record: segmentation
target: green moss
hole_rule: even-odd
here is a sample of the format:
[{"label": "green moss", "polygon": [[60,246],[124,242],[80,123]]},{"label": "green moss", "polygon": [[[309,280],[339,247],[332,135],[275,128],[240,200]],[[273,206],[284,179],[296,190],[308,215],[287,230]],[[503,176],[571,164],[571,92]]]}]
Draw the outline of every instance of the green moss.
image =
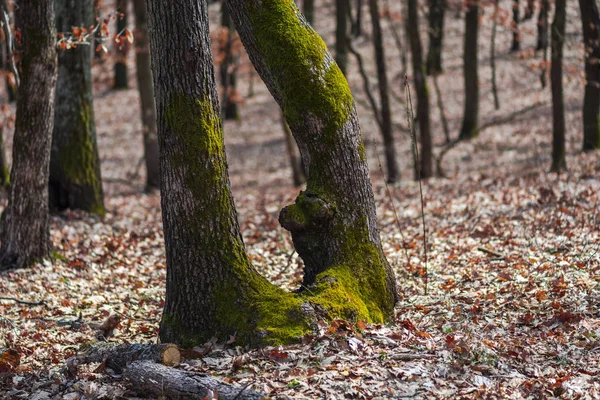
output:
[{"label": "green moss", "polygon": [[367,159],[366,151],[364,143],[361,138],[359,141],[358,146],[359,158],[360,156],[361,161],[366,162],[367,160]]}]

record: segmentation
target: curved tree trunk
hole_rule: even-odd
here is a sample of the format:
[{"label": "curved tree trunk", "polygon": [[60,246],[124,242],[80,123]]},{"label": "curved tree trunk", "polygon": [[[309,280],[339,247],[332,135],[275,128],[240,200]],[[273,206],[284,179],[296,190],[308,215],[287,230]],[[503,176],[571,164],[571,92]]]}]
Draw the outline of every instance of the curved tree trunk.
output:
[{"label": "curved tree trunk", "polygon": [[419,172],[415,171],[417,179],[424,179],[433,176],[432,157],[432,142],[430,128],[430,118],[429,93],[422,58],[422,49],[419,32],[417,0],[408,0],[408,10],[407,27],[409,34],[409,40],[412,53],[412,57],[414,80],[417,93],[417,116],[419,124],[419,137],[421,146]]},{"label": "curved tree trunk", "polygon": [[566,169],[565,144],[565,127],[564,104],[562,78],[562,69],[563,49],[566,20],[566,0],[556,0],[555,5],[555,15],[551,30],[551,83],[553,110],[553,131],[552,154],[552,161],[551,172],[559,172]]},{"label": "curved tree trunk", "polygon": [[443,73],[442,62],[442,48],[444,29],[444,18],[446,6],[446,0],[429,0],[429,49],[426,67],[428,75],[435,75]]},{"label": "curved tree trunk", "polygon": [[519,27],[520,19],[520,0],[513,0],[513,7],[512,11],[513,19],[511,25],[512,32],[513,34],[512,39],[511,52],[515,52],[521,50],[521,32]]},{"label": "curved tree trunk", "polygon": [[310,289],[300,294],[288,293],[272,285],[252,268],[245,251],[230,190],[209,39],[206,0],[190,0],[175,2],[168,8],[159,0],[150,0],[148,4],[153,71],[156,97],[160,148],[162,204],[167,262],[167,291],[160,331],[161,340],[188,346],[204,342],[214,335],[223,339],[233,334],[240,343],[261,344],[296,340],[309,331],[318,318],[342,317],[370,321],[385,321],[391,316],[395,299],[395,280],[382,252],[375,216],[375,206],[353,100],[346,81],[328,53],[319,35],[308,25],[291,0],[281,0],[256,4],[242,0],[230,2],[230,11],[238,32],[259,72],[280,105],[297,141],[309,175],[307,191],[301,194],[294,205],[286,207],[280,217],[285,227],[291,230],[295,244],[306,265],[305,284]]},{"label": "curved tree trunk", "polygon": [[145,0],[133,0],[136,28],[135,34],[136,66],[136,71],[139,94],[143,136],[144,155],[146,170],[146,192],[151,191],[160,187],[158,140],[156,129],[156,109],[152,76],[148,32],[147,16]]},{"label": "curved tree trunk", "polygon": [[600,2],[597,0],[579,0],[582,20],[583,32],[583,37],[585,49],[585,73],[586,81],[583,110],[583,121],[584,133],[583,150],[586,151],[600,149],[600,11]]},{"label": "curved tree trunk", "polygon": [[480,0],[469,0],[465,17],[465,40],[463,60],[464,68],[463,67],[465,87],[465,100],[463,121],[459,139],[469,139],[477,136],[478,122],[479,100],[478,63],[478,43],[477,43],[479,24],[479,20]]},{"label": "curved tree trunk", "polygon": [[54,100],[57,69],[57,58],[55,46],[56,34],[53,0],[21,0],[17,15],[23,27],[23,41],[24,47],[21,64],[21,83],[19,91],[13,148],[13,161],[9,201],[2,215],[2,221],[0,225],[0,269],[29,266],[36,259],[47,256],[51,248],[49,233],[48,198],[48,176],[52,128],[54,117]]},{"label": "curved tree trunk", "polygon": [[[128,77],[127,56],[129,45],[128,41],[122,39],[120,43],[117,46],[117,58],[114,67],[114,89],[125,89],[129,87]],[[116,26],[117,34],[120,34],[123,38],[123,33],[128,25],[128,0],[117,0],[117,13]]]},{"label": "curved tree trunk", "polygon": [[336,0],[336,31],[335,54],[335,60],[343,74],[346,75],[347,64],[348,60],[348,47],[347,43],[348,39],[348,16],[350,4],[349,3],[350,0]]},{"label": "curved tree trunk", "polygon": [[380,22],[380,17],[377,0],[369,0],[369,9],[371,17],[373,34],[373,41],[377,68],[378,86],[380,95],[381,111],[381,133],[383,138],[387,170],[387,182],[392,183],[397,182],[400,178],[400,174],[397,162],[394,140],[388,91],[389,89],[383,42],[383,37]]},{"label": "curved tree trunk", "polygon": [[[53,131],[49,183],[49,202],[51,210],[79,209],[103,215],[104,209],[102,184],[96,139],[91,74],[91,46],[76,46],[78,47],[60,51],[58,57],[59,62],[55,112],[55,122]],[[55,0],[57,31],[62,32],[70,31],[72,26],[89,26],[93,24],[93,0]]]}]

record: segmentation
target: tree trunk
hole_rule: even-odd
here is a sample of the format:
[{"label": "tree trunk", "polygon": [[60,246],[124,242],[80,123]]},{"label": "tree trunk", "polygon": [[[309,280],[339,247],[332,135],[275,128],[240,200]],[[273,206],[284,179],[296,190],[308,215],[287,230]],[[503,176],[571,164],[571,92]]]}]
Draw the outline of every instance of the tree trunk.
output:
[{"label": "tree trunk", "polygon": [[[49,204],[51,210],[78,209],[102,215],[104,214],[103,191],[96,138],[91,73],[91,47],[83,45],[60,51],[58,57],[59,61],[54,124],[50,164],[49,189]],[[70,31],[72,26],[89,26],[93,24],[93,0],[55,0],[57,31],[62,32]]]},{"label": "tree trunk", "polygon": [[[122,36],[120,43],[117,44],[117,51],[116,49],[117,56],[114,68],[114,89],[125,89],[129,87],[128,78],[127,56],[129,45],[128,41]],[[124,31],[128,25],[128,0],[117,0],[117,13],[116,26],[117,34],[123,35]]]},{"label": "tree trunk", "polygon": [[369,9],[371,17],[373,34],[373,40],[377,70],[379,94],[380,94],[381,116],[381,133],[383,138],[387,169],[387,182],[392,183],[397,182],[400,178],[399,168],[397,163],[393,132],[389,99],[389,85],[388,83],[382,32],[380,22],[380,16],[377,0],[369,0]]},{"label": "tree trunk", "polygon": [[520,0],[513,0],[513,7],[512,12],[513,16],[513,20],[511,24],[511,27],[513,35],[511,48],[511,52],[515,52],[521,50],[521,34],[519,26],[520,20]]},{"label": "tree trunk", "polygon": [[553,132],[552,155],[552,161],[551,172],[559,172],[566,169],[565,144],[565,127],[564,104],[562,78],[562,69],[563,49],[566,20],[566,0],[556,0],[555,5],[555,15],[551,30],[551,82],[553,113]]},{"label": "tree trunk", "polygon": [[148,361],[135,361],[124,370],[123,376],[133,391],[145,397],[150,395],[157,399],[164,398],[172,400],[179,399],[185,400],[194,399],[247,400],[258,400],[266,397],[262,394],[247,388],[232,385],[202,374],[168,367]]},{"label": "tree trunk", "polygon": [[348,38],[348,22],[349,0],[336,0],[336,31],[335,54],[335,60],[343,74],[346,75],[347,64],[348,60],[348,48],[347,44]]},{"label": "tree trunk", "polygon": [[362,34],[362,0],[356,0],[356,14],[353,25],[353,31],[352,33],[354,37],[360,37]]},{"label": "tree trunk", "polygon": [[146,185],[145,190],[148,192],[160,187],[158,140],[156,130],[156,109],[153,86],[149,45],[147,16],[145,0],[133,0],[136,29],[135,33],[136,67],[137,80],[140,99],[140,105],[143,137],[144,155],[146,170]]},{"label": "tree trunk", "polygon": [[314,0],[304,0],[303,3],[303,10],[302,10],[307,22],[311,25],[314,26]]},{"label": "tree trunk", "polygon": [[491,79],[492,88],[492,92],[494,100],[494,106],[497,111],[500,107],[497,87],[496,72],[496,37],[498,18],[499,4],[499,0],[494,0],[494,9],[492,18],[493,20],[493,24],[491,36],[490,53]]},{"label": "tree trunk", "polygon": [[292,173],[293,182],[294,186],[298,187],[305,183],[306,179],[304,173],[300,156],[298,148],[295,142],[291,131],[285,120],[285,118],[282,113],[281,120],[285,135],[286,149],[290,161]]},{"label": "tree trunk", "polygon": [[222,0],[222,7],[221,5],[222,15],[221,26],[227,30],[227,38],[223,48],[224,56],[223,60],[220,65],[220,69],[221,83],[223,88],[222,114],[224,119],[229,120],[235,120],[239,119],[238,106],[237,102],[233,100],[236,92],[236,73],[239,62],[239,57],[234,54],[233,44],[237,40],[235,30],[224,0]]},{"label": "tree trunk", "polygon": [[0,49],[2,60],[3,69],[5,70],[5,82],[8,101],[10,104],[16,100],[16,88],[12,81],[15,79],[11,79],[12,72],[11,64],[11,60],[12,54],[9,53],[8,47],[5,40],[1,45]]},{"label": "tree trunk", "polygon": [[583,32],[583,37],[585,49],[585,73],[586,81],[583,110],[583,121],[584,133],[583,150],[586,151],[600,149],[600,37],[600,5],[598,0],[579,0],[582,20]]},{"label": "tree trunk", "polygon": [[48,180],[51,139],[54,116],[54,100],[57,71],[56,32],[53,0],[21,0],[17,14],[24,29],[22,38],[24,46],[21,64],[21,82],[17,104],[10,192],[8,204],[2,215],[2,221],[0,225],[0,269],[28,266],[37,259],[47,256],[50,250],[48,203]]},{"label": "tree trunk", "polygon": [[465,17],[465,38],[463,62],[464,66],[463,70],[464,74],[465,90],[465,101],[463,121],[459,139],[469,139],[477,136],[478,122],[479,99],[478,62],[478,45],[477,40],[478,36],[479,22],[480,0],[472,0],[468,2],[467,11]]},{"label": "tree trunk", "polygon": [[319,35],[307,24],[292,0],[280,0],[258,4],[241,0],[231,1],[229,9],[239,34],[255,66],[280,105],[297,141],[308,172],[308,186],[293,205],[286,207],[280,217],[285,227],[291,231],[297,251],[305,259],[305,285],[309,289],[299,294],[288,293],[270,283],[253,268],[245,251],[230,190],[209,38],[206,0],[176,1],[166,8],[161,0],[149,0],[148,6],[161,164],[161,199],[167,263],[167,291],[160,331],[160,340],[187,346],[203,343],[214,336],[223,339],[233,336],[240,343],[257,344],[292,342],[310,331],[318,319],[336,317],[374,321],[390,320],[395,300],[395,280],[382,251],[375,215],[375,205],[353,100],[345,78],[332,59]]},{"label": "tree trunk", "polygon": [[538,26],[538,38],[536,50],[542,50],[547,48],[549,43],[548,32],[548,16],[550,5],[549,0],[541,0],[537,26]]},{"label": "tree trunk", "polygon": [[429,92],[422,57],[422,49],[419,32],[418,11],[418,7],[417,0],[408,0],[408,10],[407,27],[409,34],[409,39],[412,55],[412,59],[414,79],[417,96],[417,116],[419,124],[419,137],[421,146],[419,171],[415,171],[416,179],[422,179],[428,178],[433,175],[432,162],[432,142],[430,128],[430,117]]},{"label": "tree trunk", "polygon": [[6,150],[4,142],[4,123],[7,121],[2,121],[0,128],[0,187],[8,187],[10,183],[10,169],[8,164],[8,160],[6,154]]},{"label": "tree trunk", "polygon": [[429,0],[429,50],[427,58],[427,75],[435,75],[443,73],[442,62],[442,48],[444,29],[444,17],[446,6],[446,0]]}]

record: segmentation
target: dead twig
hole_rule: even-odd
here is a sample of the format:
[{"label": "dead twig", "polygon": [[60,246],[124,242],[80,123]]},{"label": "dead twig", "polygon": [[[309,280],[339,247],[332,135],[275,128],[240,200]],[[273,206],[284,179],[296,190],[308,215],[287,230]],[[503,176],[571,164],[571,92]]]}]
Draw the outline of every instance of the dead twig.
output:
[{"label": "dead twig", "polygon": [[506,260],[507,258],[507,256],[487,248],[483,247],[478,247],[477,250],[493,256],[499,258],[497,259],[502,259]]},{"label": "dead twig", "polygon": [[9,297],[0,297],[0,300],[12,301],[18,304],[21,304],[31,306],[48,306],[46,302],[44,301],[34,302],[24,301],[17,298]]}]

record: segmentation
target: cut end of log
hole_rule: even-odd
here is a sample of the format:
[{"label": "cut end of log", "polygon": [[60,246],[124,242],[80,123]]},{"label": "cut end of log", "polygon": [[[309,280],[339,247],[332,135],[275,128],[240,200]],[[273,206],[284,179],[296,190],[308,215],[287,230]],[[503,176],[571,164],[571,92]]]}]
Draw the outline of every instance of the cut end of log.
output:
[{"label": "cut end of log", "polygon": [[181,354],[179,350],[178,346],[169,344],[170,345],[166,345],[161,356],[163,365],[173,367],[179,365],[181,358]]}]

